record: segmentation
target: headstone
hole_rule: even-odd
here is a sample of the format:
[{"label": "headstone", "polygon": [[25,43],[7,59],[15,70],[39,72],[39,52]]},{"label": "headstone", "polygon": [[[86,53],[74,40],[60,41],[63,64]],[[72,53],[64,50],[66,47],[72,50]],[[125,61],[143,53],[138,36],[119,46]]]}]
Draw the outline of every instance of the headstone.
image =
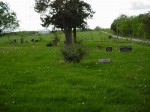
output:
[{"label": "headstone", "polygon": [[53,46],[52,42],[48,42],[50,43],[46,44],[47,47],[49,47]]},{"label": "headstone", "polygon": [[57,45],[57,40],[54,39],[52,42],[54,47],[55,46]]},{"label": "headstone", "polygon": [[34,43],[34,39],[31,39],[31,42]]},{"label": "headstone", "polygon": [[98,59],[98,62],[101,63],[110,63],[112,61],[109,59]]},{"label": "headstone", "polygon": [[124,52],[128,51],[132,51],[132,46],[120,46],[120,51]]},{"label": "headstone", "polygon": [[35,42],[39,42],[39,40],[35,40]]},{"label": "headstone", "polygon": [[106,52],[111,52],[112,51],[112,47],[110,46],[108,47],[106,47]]},{"label": "headstone", "polygon": [[17,40],[15,38],[13,41],[13,44],[16,44],[17,42]]},{"label": "headstone", "polygon": [[20,43],[23,43],[24,42],[22,37],[21,39],[20,37]]}]

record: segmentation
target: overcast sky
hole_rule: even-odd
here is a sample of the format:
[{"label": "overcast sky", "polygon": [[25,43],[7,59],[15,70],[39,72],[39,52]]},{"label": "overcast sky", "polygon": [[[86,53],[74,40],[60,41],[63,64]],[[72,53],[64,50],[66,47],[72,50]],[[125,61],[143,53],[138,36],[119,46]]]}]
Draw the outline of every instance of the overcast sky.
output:
[{"label": "overcast sky", "polygon": [[[122,14],[125,14],[129,16],[133,15],[137,15],[143,13],[148,13],[146,12],[150,11],[150,0],[83,0],[86,2],[90,4],[95,12],[93,19],[87,21],[90,28],[94,28],[97,26],[99,26],[103,28],[110,28],[112,21]],[[35,0],[1,0],[8,3],[10,7],[10,9],[16,12],[18,20],[19,20],[20,28],[18,29],[23,30],[28,30],[28,31],[32,30],[36,30],[43,29],[43,27],[41,27],[40,15],[34,11],[34,8]]]}]

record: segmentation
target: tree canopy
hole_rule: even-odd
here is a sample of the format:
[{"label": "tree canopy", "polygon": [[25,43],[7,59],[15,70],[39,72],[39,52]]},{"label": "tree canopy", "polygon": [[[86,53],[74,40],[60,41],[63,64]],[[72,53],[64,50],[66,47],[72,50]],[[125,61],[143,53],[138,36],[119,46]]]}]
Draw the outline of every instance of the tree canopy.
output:
[{"label": "tree canopy", "polygon": [[116,34],[118,29],[119,34],[123,36],[127,36],[140,37],[150,38],[150,12],[149,12],[145,14],[141,14],[137,16],[133,16],[129,17],[125,15],[122,15],[116,19],[115,19],[111,25],[111,28]]},{"label": "tree canopy", "polygon": [[90,4],[87,3],[81,0],[52,0],[54,1],[48,0],[35,0],[36,4],[35,5],[35,11],[41,14],[41,16],[42,26],[47,27],[50,25],[54,25],[56,28],[60,28],[64,31],[66,39],[66,45],[72,44],[72,36],[71,34],[73,27],[74,29],[79,28],[84,28],[87,24],[86,19],[91,18],[93,17],[94,12],[91,8]]},{"label": "tree canopy", "polygon": [[6,31],[13,31],[14,30],[18,27],[19,27],[18,21],[16,16],[15,12],[11,11],[9,7],[8,8],[8,4],[4,3],[5,2],[0,1],[0,34]]}]

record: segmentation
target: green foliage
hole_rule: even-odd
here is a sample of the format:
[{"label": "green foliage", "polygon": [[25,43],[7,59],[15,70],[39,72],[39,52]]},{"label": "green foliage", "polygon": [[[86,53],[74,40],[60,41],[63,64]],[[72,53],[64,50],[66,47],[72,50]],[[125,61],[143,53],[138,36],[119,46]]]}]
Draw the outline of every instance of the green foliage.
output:
[{"label": "green foliage", "polygon": [[86,54],[86,50],[81,44],[80,42],[80,44],[76,44],[69,46],[64,46],[61,50],[61,52],[63,56],[64,57],[66,62],[68,62],[79,63],[83,58]]},{"label": "green foliage", "polygon": [[[94,12],[91,8],[90,4],[87,3],[83,1],[79,0],[57,0],[51,1],[39,0],[35,0],[36,2],[35,7],[35,11],[39,13],[44,13],[48,16],[41,17],[42,23],[43,21],[43,26],[47,27],[51,24],[58,28],[64,29],[64,22],[66,26],[71,28],[78,27],[84,27],[86,23],[85,19],[90,18],[93,16]],[[51,10],[52,9],[54,10]],[[49,11],[51,12],[48,12]]]},{"label": "green foliage", "polygon": [[111,28],[116,34],[117,32],[117,30],[119,34],[123,36],[131,36],[136,37],[140,38],[138,37],[143,37],[150,38],[150,18],[149,13],[145,13],[147,14],[141,14],[137,16],[133,16],[129,17],[125,15],[121,15],[121,16],[114,20],[111,26]]},{"label": "green foliage", "polygon": [[17,20],[15,12],[11,11],[6,3],[5,3],[1,1],[0,2],[0,34],[4,32],[10,32],[14,30],[19,27],[18,20]]}]

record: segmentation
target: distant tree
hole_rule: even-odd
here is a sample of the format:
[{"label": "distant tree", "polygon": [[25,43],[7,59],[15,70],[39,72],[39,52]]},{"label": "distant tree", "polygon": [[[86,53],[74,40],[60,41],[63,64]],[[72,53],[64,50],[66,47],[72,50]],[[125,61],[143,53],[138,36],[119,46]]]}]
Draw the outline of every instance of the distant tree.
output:
[{"label": "distant tree", "polygon": [[97,26],[93,29],[96,31],[100,31],[102,28],[98,26]]},{"label": "distant tree", "polygon": [[150,38],[150,12],[147,13],[143,16],[145,16],[144,19],[143,24],[144,22],[145,28],[146,33],[145,33],[148,38]]},{"label": "distant tree", "polygon": [[117,33],[117,24],[118,20],[116,18],[111,25],[111,29],[116,33]]},{"label": "distant tree", "polygon": [[54,25],[57,28],[61,28],[64,32],[66,40],[66,45],[71,45],[72,43],[72,30],[73,28],[73,32],[75,40],[76,42],[76,28],[83,28],[85,27],[87,23],[86,20],[87,18],[91,18],[93,16],[94,12],[89,4],[84,2],[85,1],[79,0],[52,0],[54,1],[48,0],[35,0],[36,4],[35,5],[35,11],[41,14],[42,26],[47,27],[50,25]]},{"label": "distant tree", "polygon": [[12,31],[19,27],[18,20],[17,20],[15,12],[14,12],[10,10],[7,4],[1,1],[0,2],[0,34],[4,32],[5,31]]}]

